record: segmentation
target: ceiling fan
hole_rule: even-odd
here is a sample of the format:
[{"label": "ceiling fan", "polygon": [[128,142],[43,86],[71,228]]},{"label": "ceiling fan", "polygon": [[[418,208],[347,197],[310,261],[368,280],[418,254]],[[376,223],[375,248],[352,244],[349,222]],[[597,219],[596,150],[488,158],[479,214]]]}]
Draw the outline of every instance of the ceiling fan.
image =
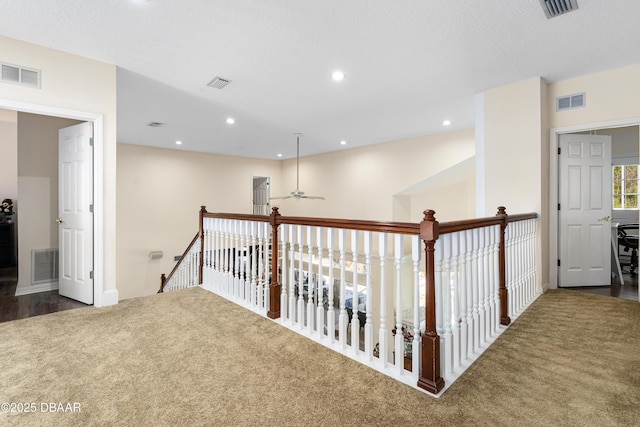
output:
[{"label": "ceiling fan", "polygon": [[311,196],[305,195],[305,193],[299,189],[299,153],[300,133],[296,133],[297,148],[296,163],[296,187],[295,191],[293,191],[287,196],[275,197],[271,197],[270,200],[279,199],[287,199],[291,198],[298,199],[316,199],[325,200],[325,198],[321,196]]}]

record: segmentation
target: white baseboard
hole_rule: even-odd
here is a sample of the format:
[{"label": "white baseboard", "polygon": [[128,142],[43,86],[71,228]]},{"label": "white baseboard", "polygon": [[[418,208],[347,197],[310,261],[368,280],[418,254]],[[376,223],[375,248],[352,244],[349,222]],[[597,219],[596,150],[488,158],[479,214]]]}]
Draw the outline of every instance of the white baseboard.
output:
[{"label": "white baseboard", "polygon": [[117,289],[113,289],[115,290],[110,290],[103,292],[102,297],[99,302],[94,298],[94,305],[97,307],[104,307],[118,304],[118,293]]},{"label": "white baseboard", "polygon": [[59,289],[59,281],[53,281],[55,282],[40,283],[36,285],[24,286],[20,286],[20,282],[17,286],[15,296],[19,296],[42,292],[50,291]]}]

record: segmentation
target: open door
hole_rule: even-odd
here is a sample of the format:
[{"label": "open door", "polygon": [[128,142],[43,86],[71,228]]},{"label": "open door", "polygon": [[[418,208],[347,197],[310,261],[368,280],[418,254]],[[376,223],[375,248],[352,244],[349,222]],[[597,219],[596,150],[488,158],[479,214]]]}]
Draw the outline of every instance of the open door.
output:
[{"label": "open door", "polygon": [[58,209],[59,215],[56,221],[59,225],[59,294],[87,304],[93,304],[93,195],[92,186],[93,166],[93,151],[92,147],[93,125],[90,121],[59,130],[59,204]]},{"label": "open door", "polygon": [[560,156],[559,163],[559,267],[559,287],[566,287],[611,285],[611,212],[612,208],[611,165],[611,137],[604,135],[564,134],[559,137]]}]

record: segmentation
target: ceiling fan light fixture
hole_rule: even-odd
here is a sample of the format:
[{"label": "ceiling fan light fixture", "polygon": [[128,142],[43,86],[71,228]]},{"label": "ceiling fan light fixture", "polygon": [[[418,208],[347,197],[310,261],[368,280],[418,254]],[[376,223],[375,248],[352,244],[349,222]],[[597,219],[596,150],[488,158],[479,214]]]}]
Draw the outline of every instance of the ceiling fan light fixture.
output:
[{"label": "ceiling fan light fixture", "polygon": [[[325,198],[321,196],[307,196],[304,192],[299,189],[299,157],[300,159],[299,151],[300,139],[301,133],[295,133],[296,139],[297,148],[296,161],[296,189],[291,192],[289,196],[275,197],[271,197],[270,200],[281,199],[286,199],[293,198],[298,200],[303,199],[312,199],[325,200]],[[278,153],[278,157],[282,156]]]}]

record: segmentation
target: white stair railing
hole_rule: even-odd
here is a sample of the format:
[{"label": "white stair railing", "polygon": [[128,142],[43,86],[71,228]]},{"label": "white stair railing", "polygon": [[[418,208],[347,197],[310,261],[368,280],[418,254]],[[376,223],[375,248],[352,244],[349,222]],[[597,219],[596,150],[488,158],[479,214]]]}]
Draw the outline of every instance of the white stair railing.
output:
[{"label": "white stair railing", "polygon": [[512,320],[518,316],[540,294],[540,290],[536,287],[535,244],[537,222],[534,218],[515,222],[510,222],[505,232],[506,252],[507,263],[506,267],[507,287],[509,294],[509,304]]},{"label": "white stair railing", "polygon": [[201,253],[201,242],[199,236],[196,235],[187,249],[172,271],[168,276],[162,275],[159,293],[171,291],[199,285],[200,284],[199,269]]},{"label": "white stair railing", "polygon": [[270,225],[266,222],[219,218],[203,218],[203,224],[204,242],[203,285],[209,289],[239,304],[264,314],[269,310],[270,256],[271,234]]},{"label": "white stair railing", "polygon": [[[507,217],[503,207],[495,217],[438,224],[432,211],[425,211],[424,222],[416,224],[291,217],[282,217],[275,208],[271,216],[232,214],[210,214],[202,207],[200,230],[180,262],[163,284],[166,291],[203,283],[203,287],[277,321],[283,325],[407,384],[436,393],[442,390],[442,377],[448,386],[490,345],[509,323],[509,316],[517,316],[538,296],[535,251],[537,225],[535,213]],[[422,339],[428,352],[423,360]],[[440,351],[434,353],[438,340]]]}]

